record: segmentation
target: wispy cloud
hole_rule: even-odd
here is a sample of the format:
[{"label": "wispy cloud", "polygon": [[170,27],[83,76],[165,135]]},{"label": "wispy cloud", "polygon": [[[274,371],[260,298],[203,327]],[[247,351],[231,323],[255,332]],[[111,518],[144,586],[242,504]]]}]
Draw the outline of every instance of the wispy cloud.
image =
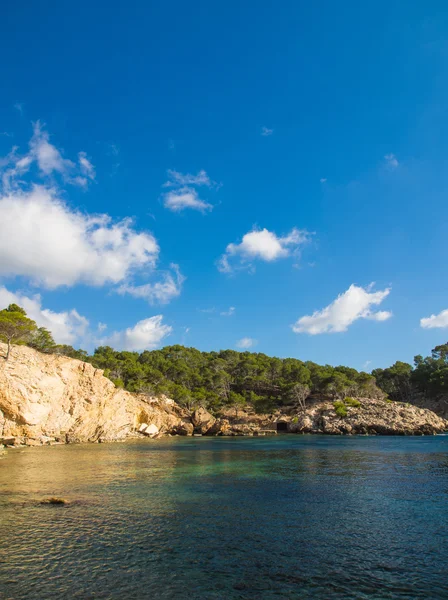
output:
[{"label": "wispy cloud", "polygon": [[395,155],[396,154],[391,153],[386,155],[385,154],[384,158],[386,162],[386,166],[391,170],[392,170],[396,169],[399,165],[399,163]]},{"label": "wispy cloud", "polygon": [[181,187],[193,185],[194,186],[201,186],[212,187],[217,184],[211,180],[205,170],[200,170],[196,175],[188,174],[183,174],[177,171],[169,169],[167,172],[168,174],[168,180],[163,185],[163,187]]},{"label": "wispy cloud", "polygon": [[21,114],[19,115],[23,115],[24,109],[24,103],[15,103],[14,105],[14,109],[15,109]]},{"label": "wispy cloud", "polygon": [[186,187],[178,190],[173,190],[163,195],[164,207],[174,212],[180,212],[186,209],[192,209],[204,213],[213,209],[213,205],[205,201],[200,199],[196,190],[191,188]]},{"label": "wispy cloud", "polygon": [[33,126],[33,134],[29,144],[29,151],[23,155],[18,155],[18,148],[14,147],[8,156],[1,161],[2,171],[2,183],[4,191],[13,189],[14,185],[21,184],[20,178],[29,171],[33,164],[37,166],[42,177],[48,178],[54,174],[58,174],[64,182],[86,188],[89,180],[95,179],[95,169],[84,151],[78,153],[78,164],[69,159],[64,158],[60,150],[50,142],[50,136],[41,123],[37,121]]},{"label": "wispy cloud", "polygon": [[168,171],[168,179],[162,186],[166,188],[169,187],[174,188],[163,195],[163,203],[165,207],[173,212],[180,212],[186,209],[190,209],[205,213],[213,209],[213,205],[208,202],[201,199],[196,189],[198,187],[219,188],[218,184],[210,179],[205,170],[201,170],[195,175],[189,173],[185,174],[172,169]]},{"label": "wispy cloud", "polygon": [[263,126],[261,130],[261,135],[265,137],[267,136],[271,136],[274,132],[274,130],[265,126]]},{"label": "wispy cloud", "polygon": [[232,316],[235,312],[235,307],[231,306],[228,310],[220,312],[220,315],[223,316],[228,317]]},{"label": "wispy cloud", "polygon": [[165,272],[162,277],[161,281],[154,283],[149,283],[142,285],[136,285],[124,284],[119,287],[117,291],[121,294],[128,294],[136,298],[143,298],[151,304],[166,304],[181,294],[182,286],[186,278],[181,273],[178,265],[174,263],[170,265],[172,272]]},{"label": "wispy cloud", "polygon": [[241,349],[248,349],[252,347],[257,344],[257,340],[254,339],[249,337],[244,337],[242,338],[236,342],[235,346]]}]

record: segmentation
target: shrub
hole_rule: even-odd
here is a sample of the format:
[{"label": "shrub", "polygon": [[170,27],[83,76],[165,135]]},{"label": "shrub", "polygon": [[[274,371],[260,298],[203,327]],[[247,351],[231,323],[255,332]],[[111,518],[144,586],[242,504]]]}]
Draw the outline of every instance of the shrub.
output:
[{"label": "shrub", "polygon": [[344,403],[345,402],[339,401],[335,401],[333,404],[335,412],[339,417],[343,418],[347,416],[347,408]]},{"label": "shrub", "polygon": [[354,398],[350,397],[346,397],[344,401],[344,402],[346,406],[356,407],[356,408],[361,406],[361,402],[358,400]]}]

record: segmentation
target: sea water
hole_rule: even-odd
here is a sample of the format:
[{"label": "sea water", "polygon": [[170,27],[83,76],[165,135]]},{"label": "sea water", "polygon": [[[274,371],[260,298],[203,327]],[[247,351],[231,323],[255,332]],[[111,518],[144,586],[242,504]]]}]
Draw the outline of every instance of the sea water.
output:
[{"label": "sea water", "polygon": [[[448,598],[448,437],[341,437],[280,435],[268,438],[173,438],[113,444],[72,445],[9,450],[0,460],[0,599],[7,599],[191,599],[299,598],[328,599]],[[52,495],[64,498],[68,504],[56,506],[39,503]]]}]

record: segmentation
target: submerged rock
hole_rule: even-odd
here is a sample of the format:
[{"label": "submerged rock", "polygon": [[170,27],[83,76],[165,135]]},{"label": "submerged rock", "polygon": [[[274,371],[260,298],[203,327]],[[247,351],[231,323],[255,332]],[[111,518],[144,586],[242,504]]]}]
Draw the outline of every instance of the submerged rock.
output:
[{"label": "submerged rock", "polygon": [[41,501],[40,504],[47,505],[65,505],[68,503],[65,499],[57,497],[51,497]]}]

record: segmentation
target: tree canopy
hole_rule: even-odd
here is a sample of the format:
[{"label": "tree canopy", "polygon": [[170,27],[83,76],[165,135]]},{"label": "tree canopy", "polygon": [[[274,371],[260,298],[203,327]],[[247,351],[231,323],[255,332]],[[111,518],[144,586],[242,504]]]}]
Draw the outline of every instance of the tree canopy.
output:
[{"label": "tree canopy", "polygon": [[10,355],[12,343],[22,343],[31,341],[37,329],[36,323],[27,317],[25,311],[20,307],[15,304],[11,304],[5,309],[0,311],[0,340],[1,340],[7,343],[7,352],[5,358],[7,361]]},{"label": "tree canopy", "polygon": [[393,400],[410,402],[417,391],[431,398],[448,392],[448,343],[434,347],[430,357],[415,356],[414,366],[399,361],[387,369],[375,369],[371,374],[344,366],[319,365],[313,362],[289,358],[282,359],[268,356],[262,353],[240,352],[232,350],[205,352],[179,345],[168,346],[158,350],[139,352],[118,351],[108,346],[99,346],[90,357],[86,351],[55,343],[50,332],[29,319],[22,307],[13,304],[0,312],[0,339],[8,343],[8,357],[11,343],[25,343],[40,351],[64,355],[86,361],[101,369],[119,387],[149,395],[166,394],[188,409],[202,406],[214,411],[224,408],[232,408],[237,412],[248,403],[260,412],[269,412],[286,405],[304,409],[309,397],[326,397],[336,400],[354,396],[377,398],[386,395]]}]

